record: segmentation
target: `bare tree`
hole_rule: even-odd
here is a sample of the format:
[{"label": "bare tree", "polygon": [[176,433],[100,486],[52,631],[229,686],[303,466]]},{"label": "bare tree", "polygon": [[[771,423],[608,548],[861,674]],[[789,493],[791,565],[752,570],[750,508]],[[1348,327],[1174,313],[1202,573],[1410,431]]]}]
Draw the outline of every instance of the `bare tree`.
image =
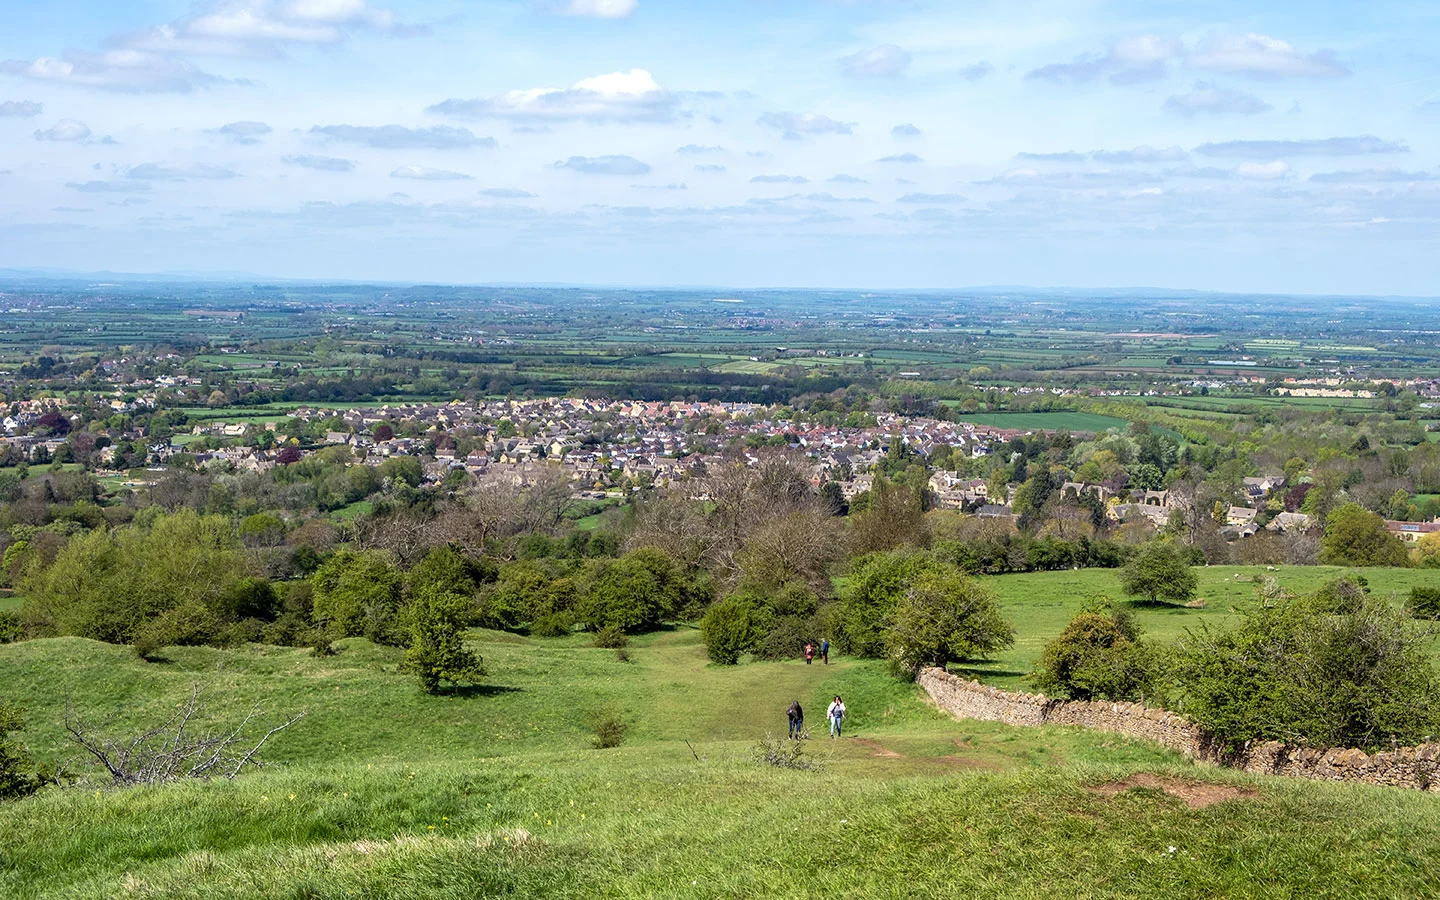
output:
[{"label": "bare tree", "polygon": [[190,726],[205,715],[202,700],[203,688],[196,683],[190,697],[169,717],[154,727],[130,737],[105,737],[79,718],[67,703],[65,726],[70,738],[95,760],[110,776],[114,784],[122,786],[159,784],[187,778],[234,778],[247,766],[261,767],[257,754],[271,737],[299,721],[305,713],[296,714],[267,730],[256,739],[251,724],[262,714],[259,705],[253,706],[237,725],[209,733],[193,734]]}]

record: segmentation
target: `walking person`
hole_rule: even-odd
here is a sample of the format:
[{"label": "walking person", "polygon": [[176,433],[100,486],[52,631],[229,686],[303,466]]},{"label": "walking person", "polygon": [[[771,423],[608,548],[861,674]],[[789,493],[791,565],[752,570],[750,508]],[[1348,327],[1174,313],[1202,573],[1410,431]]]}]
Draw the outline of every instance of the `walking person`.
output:
[{"label": "walking person", "polygon": [[807,642],[804,648],[804,657],[806,665],[812,665],[815,651],[814,646]]},{"label": "walking person", "polygon": [[828,665],[828,658],[830,646],[830,643],[827,638],[822,640],[820,647],[820,653],[823,664]]},{"label": "walking person", "polygon": [[802,707],[797,700],[793,700],[787,710],[787,717],[789,725],[789,738],[799,740],[803,735],[803,724],[804,716]]},{"label": "walking person", "polygon": [[843,720],[846,716],[846,708],[840,696],[835,694],[834,700],[827,709],[827,715],[830,725],[830,733],[832,738],[837,738],[841,736]]}]

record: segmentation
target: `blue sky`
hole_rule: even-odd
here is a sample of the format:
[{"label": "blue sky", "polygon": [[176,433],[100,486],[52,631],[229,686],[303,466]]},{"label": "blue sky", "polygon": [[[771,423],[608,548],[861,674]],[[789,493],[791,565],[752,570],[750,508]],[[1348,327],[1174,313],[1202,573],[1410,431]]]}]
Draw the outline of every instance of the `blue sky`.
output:
[{"label": "blue sky", "polygon": [[370,0],[12,0],[0,29],[0,267],[400,280],[892,288],[1001,284],[1180,287],[1243,291],[1440,294],[1440,3],[925,2],[921,0],[421,0],[384,5]]}]

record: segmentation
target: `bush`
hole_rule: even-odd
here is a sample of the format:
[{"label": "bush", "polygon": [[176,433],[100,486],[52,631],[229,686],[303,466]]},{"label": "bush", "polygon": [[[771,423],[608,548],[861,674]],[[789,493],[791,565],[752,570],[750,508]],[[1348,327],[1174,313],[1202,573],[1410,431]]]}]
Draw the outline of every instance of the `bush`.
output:
[{"label": "bush", "polygon": [[628,644],[628,638],[624,631],[614,625],[607,625],[595,633],[593,640],[593,645],[598,648],[609,649],[622,649]]},{"label": "bush", "polygon": [[1326,598],[1302,597],[1272,608],[1253,611],[1233,630],[1217,633],[1203,623],[1176,646],[1169,678],[1178,710],[1213,731],[1224,747],[1234,750],[1250,740],[1274,740],[1323,747],[1389,748],[1392,741],[1414,745],[1440,732],[1440,701],[1436,694],[1436,677],[1428,653],[1430,635],[1386,601],[1363,594],[1343,612],[1333,613]]},{"label": "bush", "polygon": [[1140,640],[1140,630],[1128,610],[1117,611],[1105,604],[1097,604],[1084,609],[1071,620],[1058,636],[1045,647],[1031,680],[1037,689],[1053,697],[1082,700],[1099,699],[1121,701],[1137,701],[1146,693],[1151,681],[1151,669],[1147,651]]},{"label": "bush", "polygon": [[1366,566],[1407,566],[1411,560],[1402,539],[1388,532],[1381,516],[1353,503],[1347,503],[1330,513],[1326,520],[1325,533],[1321,540],[1320,564],[1329,565]]},{"label": "bush", "polygon": [[840,649],[855,656],[881,657],[886,651],[886,625],[899,602],[916,579],[923,574],[954,572],[954,568],[925,553],[910,551],[873,554],[858,560],[841,600],[841,632],[835,637]]},{"label": "bush", "polygon": [[18,614],[12,610],[0,611],[0,644],[10,643],[23,639],[25,634],[23,625]]},{"label": "bush", "polygon": [[956,572],[927,572],[915,578],[897,605],[884,631],[886,655],[899,670],[914,675],[924,666],[944,667],[947,663],[987,656],[1014,643],[1014,628],[1003,616],[994,597],[969,578]]},{"label": "bush", "polygon": [[1414,618],[1435,620],[1440,618],[1440,588],[1428,587],[1413,587],[1410,592],[1406,605],[1407,609]]},{"label": "bush", "polygon": [[594,710],[589,717],[589,725],[594,734],[593,747],[597,749],[611,749],[621,745],[628,730],[628,724],[618,710],[611,708]]},{"label": "bush", "polygon": [[171,609],[148,621],[138,632],[132,643],[136,653],[141,659],[152,660],[165,646],[198,646],[219,644],[225,629],[222,621],[211,608],[196,602],[191,602]]},{"label": "bush", "polygon": [[430,694],[438,693],[443,683],[454,685],[477,682],[484,674],[481,658],[464,645],[464,632],[472,611],[467,597],[434,588],[426,588],[413,597],[406,611],[411,639],[405,658],[405,668],[416,675],[423,691]]},{"label": "bush", "polygon": [[752,757],[757,764],[786,769],[805,771],[817,771],[824,767],[824,761],[812,759],[805,755],[804,742],[778,738],[767,732],[752,748]]},{"label": "bush", "polygon": [[741,595],[731,595],[712,605],[701,621],[701,634],[710,660],[721,665],[736,665],[742,654],[752,649],[764,635],[769,618],[766,610],[758,606],[748,597]]},{"label": "bush", "polygon": [[0,800],[18,799],[33,793],[39,789],[44,779],[33,770],[33,764],[27,752],[10,736],[14,733],[23,730],[24,724],[22,712],[12,704],[4,703],[0,705]]}]

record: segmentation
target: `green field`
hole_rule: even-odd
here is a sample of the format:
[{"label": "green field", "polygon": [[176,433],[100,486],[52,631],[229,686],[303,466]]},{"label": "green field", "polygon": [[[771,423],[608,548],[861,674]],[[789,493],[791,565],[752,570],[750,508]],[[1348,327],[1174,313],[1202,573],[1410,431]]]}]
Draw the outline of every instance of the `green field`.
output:
[{"label": "green field", "polygon": [[[1440,892],[1432,851],[1440,835],[1440,797],[1396,790],[1264,778],[1193,764],[1145,743],[1078,729],[1026,729],[949,719],[877,662],[707,664],[695,630],[683,627],[633,640],[628,663],[578,637],[538,640],[487,631],[471,636],[492,674],[483,688],[427,698],[396,667],[401,652],[355,639],[326,659],[288,648],[173,648],[164,662],[142,663],[128,649],[67,637],[0,646],[0,685],[28,707],[27,743],[44,760],[76,762],[60,727],[69,701],[80,716],[121,734],[162,717],[198,683],[206,684],[224,717],[259,703],[272,718],[302,709],[308,716],[276,740],[267,757],[276,765],[236,780],[118,791],[75,787],[0,806],[0,896],[183,898],[803,897],[826,893],[863,897],[1122,897],[1429,896]],[[758,767],[748,754],[758,736],[784,730],[783,709],[792,698],[806,704],[818,773]],[[1027,639],[1067,614],[1048,605],[1057,589],[1079,594],[1093,586],[1055,576],[993,579]],[[1219,804],[1196,809],[1155,787],[1095,790],[1143,771],[1214,795]],[[586,719],[597,709],[619,710],[632,727],[622,748],[592,750]],[[848,737],[835,743],[821,738],[821,709],[831,694],[842,693],[851,711]],[[1218,597],[1222,580],[1207,572],[1206,590]]]},{"label": "green field", "polygon": [[1125,429],[1130,424],[1126,420],[1106,415],[1071,411],[1055,412],[1035,412],[961,413],[957,416],[960,420],[997,428],[1037,430],[1063,430],[1101,433],[1110,429]]},{"label": "green field", "polygon": [[[1086,602],[1102,596],[1126,604],[1120,589],[1116,570],[1086,569],[1081,570],[1011,574],[980,579],[997,597],[1018,631],[1015,645],[992,661],[973,665],[965,671],[982,681],[1010,689],[1031,690],[1026,679],[1046,643],[1053,639]],[[1266,577],[1275,577],[1283,587],[1297,594],[1311,592],[1327,580],[1345,575],[1363,575],[1372,593],[1400,604],[1414,586],[1434,586],[1440,579],[1434,570],[1373,568],[1360,570],[1320,566],[1247,567],[1243,566],[1207,566],[1198,568],[1200,585],[1197,597],[1206,601],[1204,608],[1193,609],[1178,606],[1137,604],[1131,606],[1148,639],[1164,642],[1179,638],[1186,629],[1204,621],[1220,627],[1237,618],[1237,610],[1254,608],[1256,583]],[[1436,645],[1436,658],[1440,663],[1440,644]]]}]

